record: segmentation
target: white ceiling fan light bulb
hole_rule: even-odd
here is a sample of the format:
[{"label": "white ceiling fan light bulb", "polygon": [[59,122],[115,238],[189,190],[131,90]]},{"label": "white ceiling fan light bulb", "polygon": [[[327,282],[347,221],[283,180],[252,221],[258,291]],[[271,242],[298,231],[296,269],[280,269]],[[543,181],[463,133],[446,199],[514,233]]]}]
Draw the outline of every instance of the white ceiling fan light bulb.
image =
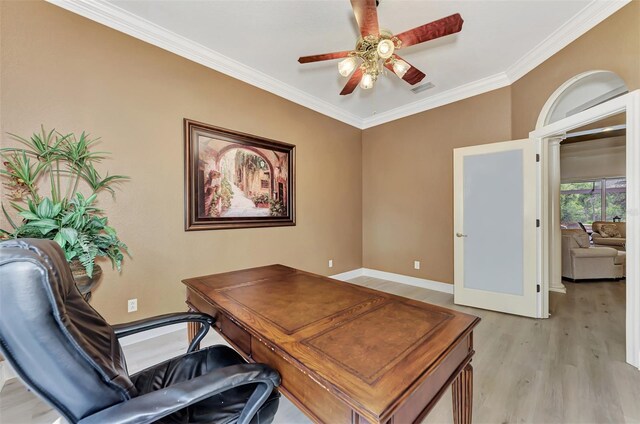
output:
[{"label": "white ceiling fan light bulb", "polygon": [[338,68],[339,72],[343,77],[347,77],[348,76],[353,72],[357,65],[356,59],[352,56],[350,56],[343,60],[338,63]]},{"label": "white ceiling fan light bulb", "polygon": [[399,59],[394,61],[393,66],[393,70],[395,73],[399,78],[403,78],[406,73],[410,68],[410,65],[406,62],[402,60]]},{"label": "white ceiling fan light bulb", "polygon": [[383,39],[378,43],[377,50],[378,56],[383,59],[387,59],[391,57],[393,54],[395,48],[394,44],[391,40],[387,39]]},{"label": "white ceiling fan light bulb", "polygon": [[370,89],[373,87],[374,81],[372,75],[368,73],[364,73],[360,83],[360,87],[363,89]]}]

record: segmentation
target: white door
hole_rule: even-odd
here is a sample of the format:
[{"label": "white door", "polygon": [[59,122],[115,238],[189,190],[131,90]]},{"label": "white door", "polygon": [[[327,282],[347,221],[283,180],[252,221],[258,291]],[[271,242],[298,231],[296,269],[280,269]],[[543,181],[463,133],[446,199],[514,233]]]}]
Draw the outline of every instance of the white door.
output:
[{"label": "white door", "polygon": [[526,139],[454,149],[454,253],[455,262],[454,291],[454,302],[458,304],[537,318],[538,291],[537,282],[537,169],[535,140]]}]

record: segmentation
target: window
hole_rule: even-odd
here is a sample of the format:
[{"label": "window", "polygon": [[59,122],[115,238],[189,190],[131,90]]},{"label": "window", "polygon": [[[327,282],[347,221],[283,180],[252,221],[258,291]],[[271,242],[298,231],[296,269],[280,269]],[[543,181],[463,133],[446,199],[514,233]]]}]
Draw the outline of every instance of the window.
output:
[{"label": "window", "polygon": [[595,221],[610,221],[621,219],[623,222],[626,218],[626,178],[608,178],[588,181],[565,183],[561,184],[560,206],[561,212],[561,225],[565,228],[579,228],[579,222],[588,227]]}]

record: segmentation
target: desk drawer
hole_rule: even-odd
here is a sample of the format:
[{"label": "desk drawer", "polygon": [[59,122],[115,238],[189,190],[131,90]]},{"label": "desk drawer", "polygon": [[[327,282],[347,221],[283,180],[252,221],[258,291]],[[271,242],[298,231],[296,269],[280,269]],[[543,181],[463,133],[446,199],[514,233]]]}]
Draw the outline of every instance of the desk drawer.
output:
[{"label": "desk drawer", "polygon": [[281,388],[288,392],[288,398],[308,415],[315,417],[314,421],[335,424],[352,424],[353,414],[352,409],[300,370],[258,340],[254,338],[252,346],[253,360],[258,363],[266,363],[278,371],[282,379]]},{"label": "desk drawer", "polygon": [[251,356],[251,335],[235,323],[226,315],[213,305],[206,301],[197,293],[187,288],[187,303],[192,310],[211,315],[216,320],[214,325],[221,334],[247,357]]},{"label": "desk drawer", "polygon": [[219,312],[216,316],[216,321],[215,325],[221,334],[240,349],[246,356],[251,356],[251,335],[235,323],[223,313]]}]

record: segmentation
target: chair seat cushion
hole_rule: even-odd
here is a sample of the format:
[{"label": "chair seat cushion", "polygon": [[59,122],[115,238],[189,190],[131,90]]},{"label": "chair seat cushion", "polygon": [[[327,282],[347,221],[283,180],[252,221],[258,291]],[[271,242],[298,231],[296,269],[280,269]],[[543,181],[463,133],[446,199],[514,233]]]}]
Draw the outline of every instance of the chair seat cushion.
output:
[{"label": "chair seat cushion", "polygon": [[[166,388],[174,384],[190,380],[222,367],[246,363],[242,357],[232,349],[226,346],[216,345],[175,358],[169,360],[134,374],[131,378],[140,395]],[[190,423],[235,423],[256,385],[245,385],[208,398],[162,419],[159,423],[185,424]],[[251,421],[252,424],[264,424],[272,421],[279,403],[279,393],[275,388],[271,395]]]}]

